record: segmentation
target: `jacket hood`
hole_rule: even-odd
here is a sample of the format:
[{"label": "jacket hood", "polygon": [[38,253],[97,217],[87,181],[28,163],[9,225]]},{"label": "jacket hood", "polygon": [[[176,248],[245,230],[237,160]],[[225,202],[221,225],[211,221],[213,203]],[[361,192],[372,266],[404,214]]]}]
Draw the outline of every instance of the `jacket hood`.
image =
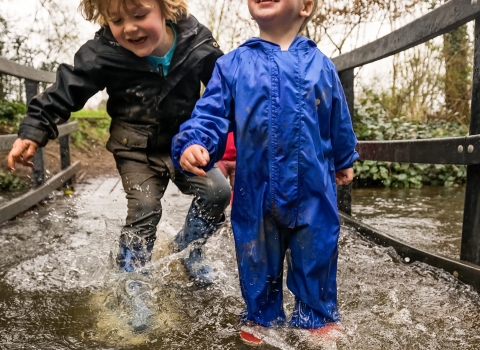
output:
[{"label": "jacket hood", "polygon": [[[242,47],[260,48],[264,50],[281,50],[280,46],[277,44],[257,37],[249,39],[239,47]],[[303,47],[307,48],[312,47],[317,47],[316,43],[312,40],[304,36],[297,35],[288,50],[292,50],[299,49]]]}]

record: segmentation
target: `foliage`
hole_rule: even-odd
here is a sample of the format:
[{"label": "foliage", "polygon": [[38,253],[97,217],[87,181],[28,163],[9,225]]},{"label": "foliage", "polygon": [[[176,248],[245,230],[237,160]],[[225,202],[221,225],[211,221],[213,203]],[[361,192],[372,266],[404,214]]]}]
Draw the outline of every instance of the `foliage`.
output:
[{"label": "foliage", "polygon": [[[432,120],[422,123],[415,121],[408,121],[404,116],[391,118],[381,104],[381,98],[369,91],[356,102],[353,123],[358,140],[387,140],[420,139],[443,137],[464,136],[469,132],[463,124],[454,122],[448,122],[441,120]],[[354,185],[358,187],[369,186],[402,187],[421,187],[424,185],[441,186],[457,186],[465,182],[466,174],[466,168],[462,165],[446,165],[412,164],[364,160],[355,162],[354,166],[355,178]]]},{"label": "foliage", "polygon": [[0,172],[0,191],[8,191],[12,192],[15,191],[19,191],[25,189],[27,185],[25,181],[23,180],[15,173],[10,172],[6,173]]},{"label": "foliage", "polygon": [[88,149],[93,145],[98,144],[105,144],[109,136],[110,118],[105,110],[82,110],[78,112],[72,113],[71,121],[77,121],[79,126],[79,131],[72,133],[71,136],[74,145],[79,148]]},{"label": "foliage", "polygon": [[9,134],[15,134],[18,130],[19,125],[26,111],[26,107],[22,102],[8,101],[4,100],[0,100],[0,135]]}]

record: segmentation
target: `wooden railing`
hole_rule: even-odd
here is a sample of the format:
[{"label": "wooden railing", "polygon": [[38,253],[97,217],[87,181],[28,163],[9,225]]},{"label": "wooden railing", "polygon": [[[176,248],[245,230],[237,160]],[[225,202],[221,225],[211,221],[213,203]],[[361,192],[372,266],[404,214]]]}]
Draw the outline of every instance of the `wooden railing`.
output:
[{"label": "wooden railing", "polygon": [[469,136],[440,139],[388,141],[360,141],[357,149],[362,160],[414,163],[445,164],[462,164],[467,166],[466,192],[460,257],[460,261],[443,257],[417,249],[395,239],[387,234],[380,232],[351,218],[351,186],[340,186],[338,193],[338,202],[342,220],[354,226],[362,234],[385,246],[393,246],[408,262],[421,261],[446,270],[465,282],[480,290],[480,237],[480,2],[469,0],[452,0],[424,16],[397,30],[373,42],[333,59],[343,85],[351,113],[353,116],[354,92],[354,68],[377,61],[413,47],[457,28],[475,19],[475,32],[474,67],[472,87],[471,119]]},{"label": "wooden railing", "polygon": [[[61,171],[46,182],[45,177],[44,154],[43,147],[38,149],[33,159],[34,167],[32,171],[32,176],[34,185],[34,189],[0,207],[0,224],[14,217],[33,206],[45,198],[54,190],[70,182],[75,174],[80,168],[80,164],[78,161],[71,165],[70,158],[69,134],[78,130],[78,124],[74,122],[58,126],[59,134]],[[43,71],[24,66],[0,57],[0,73],[10,75],[24,79],[27,103],[38,93],[40,82],[51,83],[55,82],[55,74],[50,72]],[[2,135],[0,138],[0,151],[10,150],[18,135]]]}]

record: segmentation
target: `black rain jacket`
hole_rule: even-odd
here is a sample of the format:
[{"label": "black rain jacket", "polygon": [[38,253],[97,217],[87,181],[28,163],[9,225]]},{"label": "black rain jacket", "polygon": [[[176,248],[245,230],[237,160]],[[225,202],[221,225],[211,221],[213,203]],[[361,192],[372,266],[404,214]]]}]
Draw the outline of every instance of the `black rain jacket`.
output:
[{"label": "black rain jacket", "polygon": [[42,147],[51,139],[55,139],[58,135],[57,125],[66,122],[70,117],[71,112],[80,110],[91,96],[105,88],[109,96],[106,109],[112,119],[107,149],[114,154],[120,173],[140,171],[142,166],[147,166],[152,159],[159,159],[167,165],[169,172],[173,176],[174,170],[170,158],[171,139],[178,132],[180,124],[189,119],[196,102],[200,98],[201,81],[206,86],[210,78],[217,58],[223,54],[210,31],[190,15],[180,20],[175,26],[177,34],[177,44],[167,77],[163,76],[162,68],[153,67],[146,57],[139,57],[119,45],[108,27],[102,27],[96,34],[94,38],[83,45],[75,55],[73,67],[65,64],[60,65],[57,71],[56,82],[42,93],[33,98],[28,105],[27,115],[22,122],[18,134],[19,138],[33,140]]}]

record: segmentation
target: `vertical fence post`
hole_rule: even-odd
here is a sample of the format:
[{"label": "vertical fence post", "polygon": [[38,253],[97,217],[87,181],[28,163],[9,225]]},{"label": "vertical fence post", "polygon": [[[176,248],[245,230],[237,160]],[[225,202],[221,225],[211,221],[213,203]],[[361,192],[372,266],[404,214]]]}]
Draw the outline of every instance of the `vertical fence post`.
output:
[{"label": "vertical fence post", "polygon": [[[467,176],[462,236],[460,259],[469,262],[480,265],[480,164],[467,165]],[[470,135],[475,135],[480,134],[480,19],[475,20],[474,59],[474,64],[472,88],[471,114],[470,131]]]},{"label": "vertical fence post", "polygon": [[[339,77],[343,87],[352,120],[353,120],[354,106],[354,70],[350,69],[339,73]],[[339,210],[346,214],[351,215],[352,189],[352,184],[344,186],[338,186],[337,191],[337,203]]]},{"label": "vertical fence post", "polygon": [[[43,148],[38,148],[33,159],[34,166],[32,172],[34,183],[35,188],[43,184],[45,179],[44,162],[44,153]],[[25,85],[26,93],[27,105],[33,97],[37,95],[39,91],[39,82],[25,79]]]},{"label": "vertical fence post", "polygon": [[[69,134],[66,135],[59,138],[61,163],[61,169],[63,170],[70,166],[71,162],[70,155],[69,138]],[[72,183],[73,178],[65,182],[64,187],[68,187],[67,188],[71,186],[73,182]]]}]

